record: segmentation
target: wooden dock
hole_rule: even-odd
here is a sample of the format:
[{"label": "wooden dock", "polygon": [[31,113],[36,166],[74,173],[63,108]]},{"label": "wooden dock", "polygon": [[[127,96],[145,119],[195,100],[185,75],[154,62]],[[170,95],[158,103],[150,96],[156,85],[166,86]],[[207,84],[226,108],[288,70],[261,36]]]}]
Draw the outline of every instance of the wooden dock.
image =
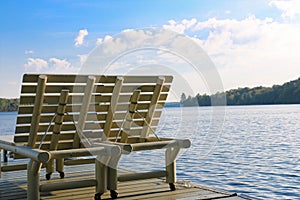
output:
[{"label": "wooden dock", "polygon": [[[118,199],[131,200],[145,199],[182,200],[205,199],[237,200],[250,199],[250,198],[238,196],[237,194],[218,190],[194,184],[187,181],[178,181],[177,186],[177,190],[170,192],[169,185],[162,179],[157,178],[153,179],[123,182],[119,183],[118,193],[119,193]],[[0,199],[5,200],[26,199],[27,175],[27,170],[20,170],[22,171],[7,172],[3,172],[0,181]],[[54,199],[57,200],[77,200],[94,199],[95,187],[87,187],[84,188],[46,192],[41,192],[41,199],[46,200]],[[64,182],[64,181],[73,180],[94,179],[94,165],[90,164],[88,165],[67,166],[65,170],[66,176],[64,179],[60,179],[58,174],[54,173],[51,181]],[[41,171],[41,183],[46,182],[44,168]],[[109,191],[102,196],[102,199],[110,199]],[[120,170],[123,173],[128,173],[128,171]]]}]

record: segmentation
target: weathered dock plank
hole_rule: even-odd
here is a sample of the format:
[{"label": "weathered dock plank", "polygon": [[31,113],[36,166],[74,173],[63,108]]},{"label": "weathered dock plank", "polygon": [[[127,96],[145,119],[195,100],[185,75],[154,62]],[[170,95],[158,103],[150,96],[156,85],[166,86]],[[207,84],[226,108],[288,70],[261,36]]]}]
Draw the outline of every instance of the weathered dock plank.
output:
[{"label": "weathered dock plank", "polygon": [[[136,200],[141,199],[152,200],[156,199],[167,200],[174,199],[174,200],[211,199],[234,200],[238,200],[247,199],[238,196],[234,193],[217,190],[203,186],[192,184],[186,181],[179,181],[177,184],[177,191],[170,191],[168,184],[162,179],[154,178],[156,179],[141,180],[125,182],[120,182],[118,188],[119,195],[118,199],[131,200]],[[4,172],[0,180],[0,200],[26,199],[27,182],[26,177],[27,177],[26,170],[19,170],[21,171],[8,172]],[[95,191],[95,187],[89,187],[85,188],[73,189],[48,192],[42,192],[41,196],[43,200],[74,200],[93,199]],[[61,180],[57,174],[53,174],[52,182],[63,182],[72,180],[73,181],[85,179],[90,179],[94,178],[94,165],[79,165],[75,166],[70,166],[66,167],[66,178]],[[45,173],[42,169],[41,176],[41,182],[47,182],[44,177]],[[102,199],[110,199],[109,191],[102,196]],[[126,173],[126,170],[121,170],[120,173]]]}]

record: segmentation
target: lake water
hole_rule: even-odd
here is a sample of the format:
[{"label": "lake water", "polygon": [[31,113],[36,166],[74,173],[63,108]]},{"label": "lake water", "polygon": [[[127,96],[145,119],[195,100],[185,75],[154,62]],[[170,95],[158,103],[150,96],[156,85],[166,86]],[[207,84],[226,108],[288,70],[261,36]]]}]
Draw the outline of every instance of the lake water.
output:
[{"label": "lake water", "polygon": [[[158,136],[170,136],[178,138],[190,138],[192,142],[192,147],[187,150],[182,150],[177,161],[177,172],[179,180],[186,180],[204,185],[251,196],[264,199],[300,199],[300,105],[272,105],[270,106],[229,106],[225,108],[226,114],[223,114],[224,109],[220,108],[220,112],[213,112],[212,108],[208,107],[194,108],[166,108],[159,127]],[[163,151],[145,151],[126,155],[122,157],[120,166],[135,170],[140,170],[157,169],[164,165]],[[0,131],[2,135],[10,135],[14,130],[16,117],[16,113],[0,113]]]}]

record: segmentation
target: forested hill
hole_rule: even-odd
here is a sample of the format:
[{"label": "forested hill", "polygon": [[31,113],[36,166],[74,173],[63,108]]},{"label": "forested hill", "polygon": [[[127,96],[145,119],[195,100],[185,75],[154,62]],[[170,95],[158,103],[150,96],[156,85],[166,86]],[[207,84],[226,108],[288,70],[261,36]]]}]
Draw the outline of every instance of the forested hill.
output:
[{"label": "forested hill", "polygon": [[6,99],[0,98],[0,112],[8,112],[17,111],[18,109],[18,99]]},{"label": "forested hill", "polygon": [[[263,87],[261,86],[253,88],[247,88],[249,87],[234,89],[225,92],[227,101],[227,105],[253,105],[276,104],[300,104],[300,77],[296,80],[292,81],[286,83],[282,85],[275,85],[271,87]],[[205,95],[201,95],[199,94],[194,97],[186,97],[185,94],[182,94],[181,99],[181,104],[184,106],[211,106],[211,96]],[[213,97],[217,97],[217,94],[214,94]]]}]

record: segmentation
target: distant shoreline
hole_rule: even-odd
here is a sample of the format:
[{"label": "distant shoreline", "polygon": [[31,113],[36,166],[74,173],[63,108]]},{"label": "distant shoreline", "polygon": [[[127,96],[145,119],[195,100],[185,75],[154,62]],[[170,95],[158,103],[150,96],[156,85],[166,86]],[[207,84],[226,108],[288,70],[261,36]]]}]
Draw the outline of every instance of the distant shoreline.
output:
[{"label": "distant shoreline", "polygon": [[[234,106],[232,107],[237,106],[260,106],[277,105],[300,105],[300,103],[283,103],[279,104],[273,103],[275,104],[237,104],[233,105],[227,104],[223,106]],[[169,108],[176,107],[211,107],[211,105],[197,105],[185,106],[181,104],[178,102],[167,102],[166,104],[165,102],[165,107]],[[215,105],[213,106],[217,106],[219,105]]]},{"label": "distant shoreline", "polygon": [[[250,106],[270,106],[275,105],[273,106],[288,105],[299,105],[300,107],[300,103],[288,103],[284,104],[251,104],[235,105],[224,105],[229,107]],[[167,108],[173,108],[188,107],[186,108],[193,107],[213,107],[211,106],[184,106],[182,105],[178,102],[167,102],[164,107]],[[11,111],[0,111],[0,113],[14,113],[18,112],[18,110],[15,110]]]},{"label": "distant shoreline", "polygon": [[[210,95],[204,94],[198,94],[194,97],[190,96],[187,96],[182,92],[180,103],[184,106],[211,106],[213,98],[214,105],[216,105],[216,102],[223,102],[227,105],[264,105],[287,104],[300,104],[300,78],[297,79],[286,83],[282,85],[274,85],[271,87],[265,87],[261,86],[252,88],[244,87],[245,88],[232,89],[225,92],[221,92],[214,94]],[[226,102],[223,101],[226,97]]]},{"label": "distant shoreline", "polygon": [[[207,106],[211,106],[211,99],[213,98],[215,102],[223,102],[225,96],[226,98],[226,106],[258,105],[279,105],[300,104],[300,78],[297,79],[286,83],[282,85],[274,85],[271,87],[264,87],[262,86],[251,88],[246,87],[244,88],[233,89],[228,91],[211,95],[203,94],[202,95],[198,94],[194,97],[186,96],[183,92],[181,96],[180,102],[166,102],[164,107],[184,107]],[[13,98],[9,99],[5,98],[0,98],[0,112],[14,112],[18,111],[19,102],[19,98]],[[218,106],[214,104],[213,106]]]}]

